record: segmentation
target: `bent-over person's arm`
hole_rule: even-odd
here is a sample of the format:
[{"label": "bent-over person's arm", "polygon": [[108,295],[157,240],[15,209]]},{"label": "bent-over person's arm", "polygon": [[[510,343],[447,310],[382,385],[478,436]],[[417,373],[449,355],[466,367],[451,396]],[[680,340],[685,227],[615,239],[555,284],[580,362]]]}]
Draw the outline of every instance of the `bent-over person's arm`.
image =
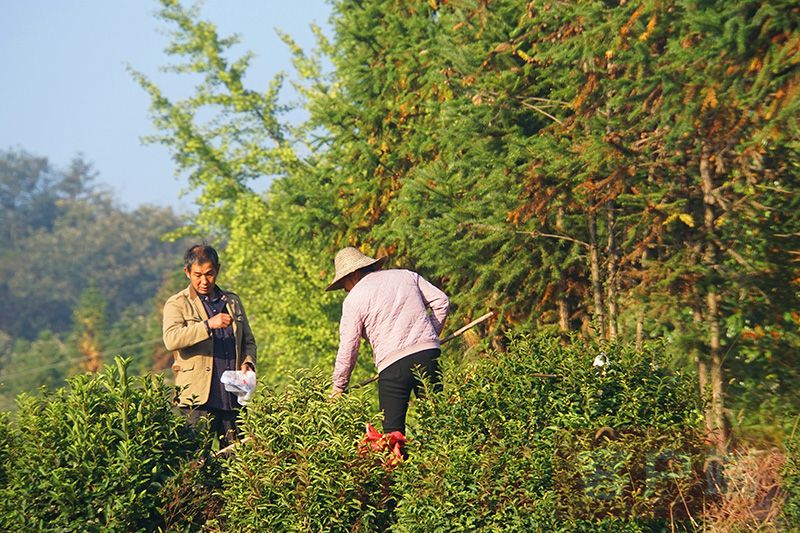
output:
[{"label": "bent-over person's arm", "polygon": [[449,299],[446,294],[421,276],[417,275],[419,290],[427,307],[431,309],[430,318],[431,322],[437,335],[440,335],[444,327],[445,320],[447,316],[449,308]]},{"label": "bent-over person's arm", "polygon": [[334,393],[343,392],[347,387],[358,356],[358,352],[364,329],[363,324],[356,301],[351,298],[346,298],[343,304],[342,317],[340,323],[340,341],[332,380]]}]

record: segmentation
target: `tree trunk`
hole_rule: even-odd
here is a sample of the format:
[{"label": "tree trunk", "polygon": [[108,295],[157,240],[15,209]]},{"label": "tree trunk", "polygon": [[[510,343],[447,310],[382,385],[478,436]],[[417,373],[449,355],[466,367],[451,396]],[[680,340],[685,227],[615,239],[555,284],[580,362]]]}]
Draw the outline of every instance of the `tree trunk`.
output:
[{"label": "tree trunk", "polygon": [[619,258],[617,253],[615,235],[615,225],[614,202],[610,199],[606,205],[607,215],[607,225],[608,241],[607,239],[608,277],[606,286],[607,292],[608,322],[608,338],[612,340],[616,339],[618,335],[618,328],[617,319],[618,315],[617,298],[617,275]]},{"label": "tree trunk", "polygon": [[636,328],[635,347],[637,351],[641,351],[643,347],[644,323],[644,311],[640,309],[637,313]]},{"label": "tree trunk", "polygon": [[[710,367],[711,390],[712,394],[711,403],[711,409],[716,440],[716,446],[719,453],[726,453],[730,436],[727,422],[725,418],[724,399],[724,375],[722,365],[719,309],[718,304],[719,299],[716,287],[713,282],[709,282],[706,291],[706,319],[709,335],[708,339]],[[713,194],[714,187],[710,157],[710,150],[704,146],[701,153],[699,167],[702,184],[704,207],[705,252],[704,257],[705,266],[712,277],[718,263],[718,252],[714,243],[715,229],[714,225],[716,217],[714,207],[715,200]]]},{"label": "tree trunk", "polygon": [[707,298],[708,315],[716,317],[710,320],[709,327],[709,342],[711,366],[710,371],[714,428],[718,435],[717,447],[718,453],[726,453],[730,438],[730,434],[724,407],[724,390],[723,386],[724,376],[723,372],[720,339],[720,326],[718,314],[718,301],[716,292],[708,291]]},{"label": "tree trunk", "polygon": [[[693,358],[697,365],[698,371],[698,381],[699,395],[704,406],[710,406],[709,374],[708,365],[702,352],[695,343],[691,350]],[[706,431],[706,435],[710,437],[714,436],[712,411],[708,407],[704,409],[704,423]],[[696,309],[693,312],[695,325],[699,330],[702,326],[702,315],[700,311]]]},{"label": "tree trunk", "polygon": [[[569,332],[569,308],[567,296],[567,283],[565,277],[565,272],[561,270],[558,285],[558,291],[557,302],[559,321],[559,328],[562,333]],[[564,234],[564,209],[560,206],[557,211],[556,220],[556,229],[558,233]]]},{"label": "tree trunk", "polygon": [[[641,291],[642,296],[636,315],[636,331],[635,346],[637,351],[641,351],[643,347],[644,326],[645,312],[644,307],[645,301],[644,291]],[[642,252],[642,257],[640,261],[640,267],[642,272],[646,269],[647,255],[647,248]]]},{"label": "tree trunk", "polygon": [[565,294],[566,286],[565,280],[561,279],[558,284],[558,289],[560,293],[557,304],[558,305],[559,329],[562,333],[567,333],[569,330],[569,309],[567,299]]},{"label": "tree trunk", "polygon": [[596,223],[595,213],[589,213],[588,219],[590,258],[590,263],[592,286],[594,305],[594,320],[601,335],[605,335],[605,316],[603,302],[603,291],[600,276],[600,267],[599,250],[597,238]]}]

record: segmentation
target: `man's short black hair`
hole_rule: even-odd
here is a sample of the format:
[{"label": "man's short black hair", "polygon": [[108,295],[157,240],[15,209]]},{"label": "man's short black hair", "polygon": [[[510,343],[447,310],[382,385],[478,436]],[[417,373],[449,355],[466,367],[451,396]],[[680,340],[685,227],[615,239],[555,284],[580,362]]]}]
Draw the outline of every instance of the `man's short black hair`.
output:
[{"label": "man's short black hair", "polygon": [[219,260],[217,252],[213,247],[207,244],[196,244],[189,248],[184,255],[184,266],[186,270],[191,270],[192,264],[200,264],[211,263],[215,270],[219,270]]}]

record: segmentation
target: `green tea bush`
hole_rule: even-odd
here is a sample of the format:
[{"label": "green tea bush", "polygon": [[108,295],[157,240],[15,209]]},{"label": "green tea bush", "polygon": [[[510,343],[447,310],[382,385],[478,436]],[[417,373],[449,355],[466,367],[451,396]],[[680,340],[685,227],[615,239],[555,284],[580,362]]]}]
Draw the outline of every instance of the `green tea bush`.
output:
[{"label": "green tea bush", "polygon": [[227,463],[223,476],[225,505],[224,513],[225,529],[233,531],[383,531],[391,525],[393,500],[389,485],[393,467],[389,462],[391,456],[384,452],[359,452],[359,442],[364,436],[366,421],[376,424],[378,420],[366,397],[375,391],[356,391],[331,402],[329,398],[329,373],[301,371],[279,392],[267,389],[258,392],[243,418],[243,430],[252,439],[241,445]]},{"label": "green tea bush", "polygon": [[[232,531],[651,531],[686,528],[698,510],[702,489],[696,469],[702,453],[695,431],[702,419],[691,377],[667,369],[659,344],[640,352],[623,345],[595,345],[575,338],[568,346],[553,337],[519,334],[510,336],[508,350],[446,371],[444,391],[418,402],[406,461],[396,465],[393,454],[361,447],[366,422],[378,425],[373,388],[361,389],[331,402],[327,372],[302,371],[278,391],[261,388],[243,416],[241,427],[249,439],[222,461],[205,455],[207,431],[191,427],[170,406],[171,391],[159,377],[128,378],[125,361],[95,377],[77,376],[66,387],[44,397],[20,396],[16,420],[0,414],[0,530],[123,531],[210,529]],[[784,474],[790,495],[785,514],[787,523],[797,522],[797,441],[788,442],[789,458]],[[592,362],[603,350],[609,363],[593,368]]]},{"label": "green tea bush", "polygon": [[783,468],[782,473],[783,489],[786,495],[786,499],[783,510],[783,516],[787,531],[800,531],[800,427],[796,424],[794,429],[790,435],[785,439],[786,458],[786,462]]},{"label": "green tea bush", "polygon": [[8,415],[4,412],[0,412],[0,487],[4,487],[7,483],[7,471],[9,456],[11,448],[10,433],[10,429],[8,421]]},{"label": "green tea bush", "polygon": [[[640,353],[627,346],[599,346],[576,339],[566,347],[555,338],[517,334],[511,336],[507,353],[494,353],[485,359],[446,376],[444,392],[417,404],[420,411],[417,432],[409,447],[410,459],[397,470],[393,489],[398,496],[395,531],[650,531],[677,526],[697,509],[700,484],[695,468],[702,453],[695,432],[702,418],[690,377],[667,369],[657,345]],[[592,361],[604,350],[609,362],[603,367],[592,367]],[[535,377],[536,373],[555,374],[559,378]]]},{"label": "green tea bush", "polygon": [[0,454],[4,454],[3,467],[6,478],[0,489],[0,531],[50,530],[69,531],[152,531],[162,524],[160,513],[162,488],[178,468],[203,447],[203,431],[188,426],[186,419],[171,409],[172,390],[158,377],[128,378],[126,361],[118,359],[115,367],[108,367],[98,376],[81,375],[70,379],[67,387],[40,396],[22,395],[18,398],[19,409],[8,431],[0,430]]}]

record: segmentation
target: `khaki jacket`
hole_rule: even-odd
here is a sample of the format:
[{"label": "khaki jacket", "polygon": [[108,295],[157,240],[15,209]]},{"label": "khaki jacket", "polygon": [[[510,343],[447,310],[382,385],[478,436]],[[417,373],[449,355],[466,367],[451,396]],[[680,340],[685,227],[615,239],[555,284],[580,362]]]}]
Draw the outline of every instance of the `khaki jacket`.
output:
[{"label": "khaki jacket", "polygon": [[[163,341],[167,349],[174,351],[174,363],[172,368],[175,375],[175,385],[184,389],[176,400],[179,405],[186,406],[194,404],[201,405],[207,402],[211,385],[213,358],[213,338],[203,322],[209,318],[203,304],[195,290],[190,286],[169,298],[165,304],[163,311]],[[256,365],[256,344],[243,307],[240,298],[234,293],[220,289],[227,298],[227,312],[231,315],[236,349],[236,367],[237,371],[245,361]]]}]

